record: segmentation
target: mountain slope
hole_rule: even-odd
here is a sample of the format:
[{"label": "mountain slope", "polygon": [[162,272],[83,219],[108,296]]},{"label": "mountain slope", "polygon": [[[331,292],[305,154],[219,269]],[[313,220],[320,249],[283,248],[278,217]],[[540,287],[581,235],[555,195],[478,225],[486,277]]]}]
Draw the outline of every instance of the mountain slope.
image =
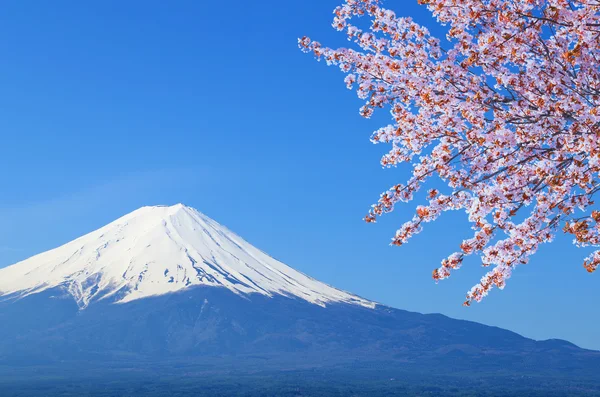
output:
[{"label": "mountain slope", "polygon": [[345,302],[374,308],[374,303],[326,285],[303,274],[270,257],[221,225],[194,209],[179,204],[174,206],[143,207],[99,229],[62,246],[0,270],[0,295],[24,296],[60,286],[67,289],[82,309],[93,301],[112,297],[121,302],[174,292],[195,285],[223,287],[237,294],[257,293],[268,296],[279,295],[296,297],[322,306],[334,302]]},{"label": "mountain slope", "polygon": [[301,300],[278,295],[273,297],[260,294],[240,295],[223,288],[196,286],[173,293],[139,299],[120,304],[112,304],[108,299],[93,303],[82,311],[67,292],[58,288],[27,296],[16,301],[0,301],[0,366],[54,364],[62,362],[81,362],[82,368],[109,366],[137,367],[143,363],[153,362],[175,371],[178,365],[195,365],[211,371],[353,366],[421,372],[440,372],[448,375],[468,371],[471,375],[501,373],[523,376],[542,375],[595,378],[600,367],[600,353],[583,349],[564,341],[534,341],[512,332],[467,321],[455,320],[439,314],[426,315],[380,306],[373,309],[345,303],[333,303],[324,307]]}]

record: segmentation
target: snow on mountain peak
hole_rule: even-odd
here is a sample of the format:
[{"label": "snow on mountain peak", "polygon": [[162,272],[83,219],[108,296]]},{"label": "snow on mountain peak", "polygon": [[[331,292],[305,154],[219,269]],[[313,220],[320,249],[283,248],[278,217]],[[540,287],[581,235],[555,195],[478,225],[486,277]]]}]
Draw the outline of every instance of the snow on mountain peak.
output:
[{"label": "snow on mountain peak", "polygon": [[257,293],[269,296],[280,295],[299,298],[318,305],[339,302],[374,307],[374,303],[322,283],[305,275],[270,257],[218,223],[194,209],[180,204],[170,206],[151,206],[138,209],[97,230],[59,247],[0,270],[0,295],[27,295],[62,286],[75,298],[81,308],[85,308],[93,301],[110,297],[122,303],[146,297],[178,291],[187,287],[200,285],[226,288],[237,294]]}]

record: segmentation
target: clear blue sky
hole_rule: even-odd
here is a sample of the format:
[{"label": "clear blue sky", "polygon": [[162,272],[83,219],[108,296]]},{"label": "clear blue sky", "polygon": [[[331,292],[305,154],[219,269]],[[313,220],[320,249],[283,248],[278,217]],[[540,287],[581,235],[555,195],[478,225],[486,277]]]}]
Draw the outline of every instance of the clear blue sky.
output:
[{"label": "clear blue sky", "polygon": [[[588,252],[572,247],[567,236],[541,250],[529,264],[518,269],[503,293],[496,290],[482,303],[466,309],[461,306],[466,291],[485,273],[476,260],[471,260],[449,280],[436,285],[431,279],[431,271],[471,233],[464,213],[448,213],[401,249],[387,245],[397,227],[414,213],[414,205],[404,205],[375,225],[366,225],[360,220],[385,188],[406,179],[407,169],[382,170],[378,160],[387,148],[369,143],[371,131],[388,121],[387,110],[368,122],[357,115],[361,102],[342,84],[343,75],[297,50],[296,39],[305,34],[331,45],[347,45],[344,36],[330,27],[332,9],[342,0],[231,2],[185,1],[155,1],[41,2],[5,1],[0,12],[0,133],[3,139],[0,148],[0,266],[4,266],[69,241],[143,205],[185,203],[216,219],[271,255],[323,281],[395,307],[422,312],[435,312],[504,327],[534,338],[562,337],[589,348],[600,349],[600,274],[588,275],[580,264]],[[440,34],[426,10],[412,0],[387,2],[401,14],[411,15]]]}]

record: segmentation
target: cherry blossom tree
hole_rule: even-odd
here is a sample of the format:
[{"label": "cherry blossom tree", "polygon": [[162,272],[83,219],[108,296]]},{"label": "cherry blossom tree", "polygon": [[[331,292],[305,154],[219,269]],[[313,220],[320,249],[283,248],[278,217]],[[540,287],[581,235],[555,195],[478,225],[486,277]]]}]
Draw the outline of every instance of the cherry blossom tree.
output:
[{"label": "cherry blossom tree", "polygon": [[[380,159],[385,168],[407,163],[412,167],[411,179],[384,192],[365,218],[368,223],[393,210],[397,203],[410,201],[434,176],[445,182],[443,189],[429,189],[426,201],[417,207],[413,218],[401,226],[391,243],[400,246],[447,210],[465,210],[475,232],[432,273],[436,281],[448,278],[467,256],[477,254],[489,271],[467,294],[465,305],[482,300],[494,286],[502,289],[517,265],[526,264],[542,243],[551,242],[560,230],[573,234],[576,246],[600,246],[600,211],[594,210],[593,198],[600,185],[600,0],[420,0],[448,30],[446,40],[441,41],[409,17],[399,17],[379,0],[346,0],[335,12],[333,27],[346,33],[354,48],[331,49],[307,37],[299,39],[299,48],[341,69],[347,75],[344,82],[366,102],[359,112],[368,119],[377,108],[390,108],[393,123],[374,132],[371,142],[390,144],[392,149]],[[586,270],[593,273],[600,264],[600,249],[582,261]],[[369,19],[369,28],[360,28],[358,18]]]}]

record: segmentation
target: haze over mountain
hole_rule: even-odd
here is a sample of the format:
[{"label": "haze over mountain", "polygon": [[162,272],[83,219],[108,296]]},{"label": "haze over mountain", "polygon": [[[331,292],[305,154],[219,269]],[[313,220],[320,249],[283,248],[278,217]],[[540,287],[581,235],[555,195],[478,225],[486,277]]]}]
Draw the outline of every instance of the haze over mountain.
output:
[{"label": "haze over mountain", "polygon": [[503,373],[521,377],[525,374],[550,376],[566,379],[576,378],[595,379],[600,368],[600,352],[585,350],[562,340],[535,341],[505,330],[435,314],[424,315],[387,307],[319,282],[270,257],[221,225],[192,208],[179,204],[174,206],[144,207],[65,245],[0,270],[0,366],[34,368],[40,365],[75,363],[80,369],[123,366],[129,368],[158,363],[168,372],[182,365],[200,366],[205,371],[276,369],[282,367],[296,369],[328,366],[360,368],[380,368],[418,373],[440,371],[447,375],[464,371],[476,374]]}]

